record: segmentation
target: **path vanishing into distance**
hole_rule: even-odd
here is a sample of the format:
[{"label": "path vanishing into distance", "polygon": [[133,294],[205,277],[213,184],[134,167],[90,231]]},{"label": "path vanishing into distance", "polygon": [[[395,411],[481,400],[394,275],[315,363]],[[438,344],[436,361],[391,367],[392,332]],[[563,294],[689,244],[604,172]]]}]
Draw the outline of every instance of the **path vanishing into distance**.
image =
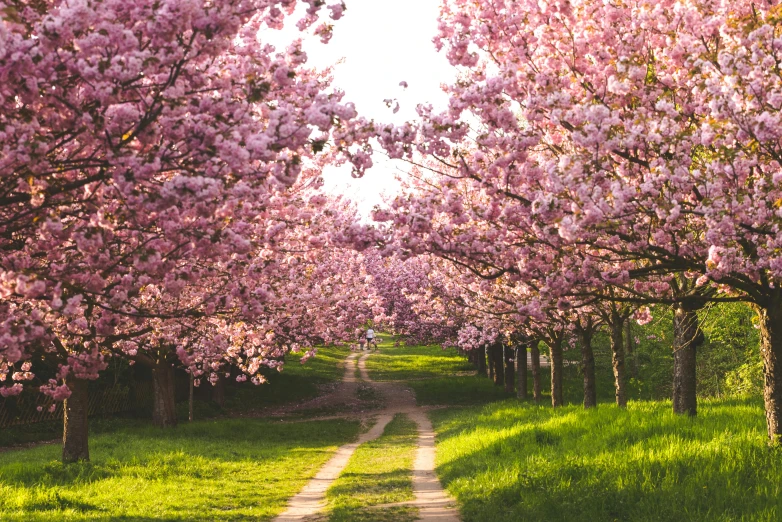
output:
[{"label": "path vanishing into distance", "polygon": [[347,401],[357,388],[356,367],[358,367],[362,380],[376,389],[384,398],[384,409],[367,414],[377,417],[372,427],[355,442],[341,446],[332,457],[298,494],[290,499],[286,510],[273,520],[277,522],[309,521],[314,519],[326,508],[326,491],[345,468],[354,452],[362,444],[379,438],[387,425],[397,413],[404,413],[417,424],[418,439],[416,453],[412,471],[414,500],[392,504],[395,506],[413,506],[419,509],[419,521],[457,522],[461,520],[454,501],[445,492],[435,472],[435,436],[433,428],[423,408],[417,406],[413,391],[402,384],[394,382],[374,382],[370,379],[365,363],[371,353],[351,354],[346,360],[342,385],[332,394],[328,395],[329,400],[341,399]]}]

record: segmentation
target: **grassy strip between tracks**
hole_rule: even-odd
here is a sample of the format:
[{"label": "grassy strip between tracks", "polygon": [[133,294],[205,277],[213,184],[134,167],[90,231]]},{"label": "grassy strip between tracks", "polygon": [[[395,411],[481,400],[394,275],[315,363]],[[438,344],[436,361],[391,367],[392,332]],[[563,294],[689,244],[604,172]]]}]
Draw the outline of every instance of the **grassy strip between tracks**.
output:
[{"label": "grassy strip between tracks", "polygon": [[405,415],[398,414],[386,427],[383,435],[374,441],[363,444],[355,452],[346,468],[327,492],[328,508],[327,519],[331,522],[410,522],[416,519],[417,509],[409,506],[374,507],[413,500],[412,470],[416,447],[417,435],[416,424]]}]

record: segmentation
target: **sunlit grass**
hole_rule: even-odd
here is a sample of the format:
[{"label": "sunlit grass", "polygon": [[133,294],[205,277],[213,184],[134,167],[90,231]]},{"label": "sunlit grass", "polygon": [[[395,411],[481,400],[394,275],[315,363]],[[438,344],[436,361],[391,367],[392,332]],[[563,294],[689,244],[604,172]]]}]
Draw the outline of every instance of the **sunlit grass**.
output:
[{"label": "sunlit grass", "polygon": [[330,522],[392,521],[402,522],[415,520],[416,509],[408,506],[396,506],[385,509],[370,509],[374,506],[413,500],[412,470],[415,453],[417,436],[416,424],[405,415],[398,414],[386,427],[382,436],[374,441],[363,444],[355,452],[344,471],[328,490],[327,495]]},{"label": "sunlit grass", "polygon": [[59,462],[60,446],[45,446],[0,454],[0,521],[95,520],[267,520],[282,511],[288,498],[300,490],[327,460],[338,446],[355,439],[359,429],[358,421],[334,421],[287,423],[249,419],[222,419],[183,425],[174,430],[161,430],[148,427],[131,427],[93,437],[91,441],[92,462],[64,466]]},{"label": "sunlit grass", "polygon": [[548,406],[537,407],[508,400],[481,407],[431,412],[438,435],[437,457],[438,473],[448,490],[458,499],[465,522],[475,521],[560,520],[593,522],[607,520],[659,521],[779,520],[782,514],[782,451],[768,448],[761,401],[701,401],[698,418],[692,419],[673,415],[669,402],[631,402],[626,412],[608,404],[587,412],[577,405],[554,410]]},{"label": "sunlit grass", "polygon": [[428,379],[435,377],[458,375],[474,371],[474,367],[461,355],[454,349],[443,349],[438,346],[412,346],[386,347],[387,342],[381,345],[381,353],[374,355],[367,360],[366,365],[372,379],[378,381],[386,381]]}]

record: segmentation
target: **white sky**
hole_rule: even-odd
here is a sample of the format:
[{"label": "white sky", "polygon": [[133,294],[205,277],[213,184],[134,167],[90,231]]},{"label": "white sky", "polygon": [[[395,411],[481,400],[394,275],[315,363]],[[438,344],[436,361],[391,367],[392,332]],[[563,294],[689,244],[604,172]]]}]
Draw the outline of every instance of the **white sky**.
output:
[{"label": "white sky", "polygon": [[[321,19],[327,19],[334,24],[333,39],[325,46],[318,39],[304,40],[310,65],[321,68],[333,65],[342,60],[334,69],[334,86],[346,91],[345,101],[353,102],[361,115],[379,122],[401,123],[416,117],[415,106],[419,103],[431,103],[437,108],[445,108],[448,100],[439,87],[444,83],[450,83],[456,75],[456,69],[449,64],[443,53],[436,53],[432,39],[436,34],[440,0],[345,0],[347,8],[341,20],[334,22],[327,18],[328,11],[324,9]],[[383,193],[395,193],[395,164],[377,152],[373,158],[375,166],[361,179],[351,179],[349,169],[329,169],[324,174],[327,190],[344,194],[356,201],[362,214],[366,217],[373,206],[381,202]],[[382,101],[387,98],[396,98],[400,104],[400,111],[395,115]],[[279,36],[289,41],[295,33],[287,28]],[[409,85],[406,90],[398,85],[405,80]],[[289,20],[291,27],[298,18],[294,15]]]}]

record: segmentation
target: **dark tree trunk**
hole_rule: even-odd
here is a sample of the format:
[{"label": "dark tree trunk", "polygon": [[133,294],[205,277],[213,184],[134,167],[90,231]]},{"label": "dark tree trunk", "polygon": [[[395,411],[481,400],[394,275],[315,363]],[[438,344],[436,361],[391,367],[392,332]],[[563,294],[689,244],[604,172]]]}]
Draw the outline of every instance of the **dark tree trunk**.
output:
[{"label": "dark tree trunk", "polygon": [[212,401],[218,405],[222,409],[225,405],[226,395],[226,391],[225,377],[222,372],[218,374],[218,379],[214,386],[212,390]]},{"label": "dark tree trunk", "polygon": [[536,404],[541,402],[541,391],[540,368],[540,357],[538,344],[537,340],[530,345],[531,365],[531,369],[533,384],[533,398]]},{"label": "dark tree trunk", "polygon": [[696,309],[684,303],[677,306],[674,312],[673,324],[674,328],[674,347],[673,406],[674,413],[695,416],[697,412],[696,377],[696,365],[697,347],[703,343],[704,337],[699,325]]},{"label": "dark tree trunk", "polygon": [[776,289],[768,300],[765,307],[757,307],[759,321],[761,342],[761,353],[764,365],[764,398],[768,432],[770,442],[774,445],[782,445],[782,291]]},{"label": "dark tree trunk", "polygon": [[486,367],[485,351],[482,349],[474,349],[466,351],[468,359],[475,368],[478,375],[485,375],[487,370]]},{"label": "dark tree trunk", "polygon": [[517,396],[520,399],[528,399],[527,368],[527,348],[524,344],[517,346],[516,351]]},{"label": "dark tree trunk", "polygon": [[563,364],[562,337],[558,338],[548,343],[550,350],[551,387],[552,407],[558,407],[563,405]]},{"label": "dark tree trunk", "polygon": [[505,386],[505,391],[512,394],[515,387],[515,370],[514,365],[515,361],[514,356],[514,351],[512,347],[503,345]]},{"label": "dark tree trunk", "polygon": [[188,421],[193,423],[194,417],[194,376],[191,372],[189,375],[189,386],[188,409]]},{"label": "dark tree trunk", "polygon": [[496,373],[495,362],[493,356],[491,346],[486,344],[485,349],[488,371],[488,376],[493,382],[495,379],[495,371]]},{"label": "dark tree trunk", "polygon": [[475,354],[477,360],[477,364],[478,374],[482,376],[488,376],[488,368],[486,358],[486,354],[485,349],[481,348],[483,349],[473,350]]},{"label": "dark tree trunk", "polygon": [[88,405],[89,400],[88,389],[88,381],[69,376],[66,381],[71,394],[64,404],[62,460],[65,464],[80,461],[89,461],[88,430]]},{"label": "dark tree trunk", "polygon": [[505,381],[504,376],[504,370],[503,353],[504,351],[502,343],[497,342],[491,345],[490,353],[493,361],[494,371],[494,382],[495,386],[503,386]]},{"label": "dark tree trunk", "polygon": [[629,319],[625,321],[625,339],[626,353],[630,358],[630,371],[633,378],[638,378],[638,355],[634,345],[634,340],[632,334],[632,324]]},{"label": "dark tree trunk", "polygon": [[610,323],[610,341],[612,353],[612,364],[615,382],[615,386],[616,404],[620,407],[627,407],[626,384],[625,357],[623,339],[623,331],[624,321],[617,312],[613,312]]},{"label": "dark tree trunk", "polygon": [[153,370],[153,425],[163,428],[176,427],[177,423],[175,407],[175,379],[174,368],[164,360],[157,362]]},{"label": "dark tree trunk", "polygon": [[597,402],[596,395],[596,389],[595,366],[594,354],[592,344],[592,330],[585,330],[581,332],[580,339],[582,359],[583,389],[584,387],[584,408],[590,408],[595,407]]}]

